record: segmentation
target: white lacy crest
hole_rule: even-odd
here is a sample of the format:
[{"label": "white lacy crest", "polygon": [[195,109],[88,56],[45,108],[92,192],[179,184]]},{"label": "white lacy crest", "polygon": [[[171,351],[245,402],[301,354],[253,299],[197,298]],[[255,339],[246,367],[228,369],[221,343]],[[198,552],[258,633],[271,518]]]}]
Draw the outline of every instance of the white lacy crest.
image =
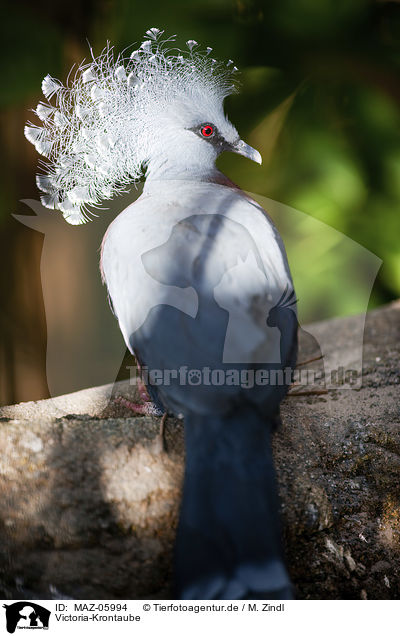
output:
[{"label": "white lacy crest", "polygon": [[94,215],[86,206],[99,206],[102,201],[126,190],[127,185],[137,180],[142,176],[150,155],[157,120],[174,101],[191,99],[195,101],[202,95],[207,95],[207,100],[216,106],[221,105],[224,98],[235,90],[234,75],[237,70],[230,59],[227,65],[210,58],[211,47],[202,52],[194,39],[187,42],[187,52],[171,47],[175,36],[162,40],[163,31],[153,28],[146,31],[146,38],[129,57],[119,56],[114,60],[113,48],[108,45],[90,64],[81,64],[69,85],[65,86],[47,74],[42,83],[42,90],[49,103],[39,103],[35,111],[44,126],[28,124],[25,128],[25,136],[48,161],[40,161],[44,172],[37,177],[37,185],[45,193],[41,198],[44,206],[62,211],[65,219],[74,224],[84,223]]}]

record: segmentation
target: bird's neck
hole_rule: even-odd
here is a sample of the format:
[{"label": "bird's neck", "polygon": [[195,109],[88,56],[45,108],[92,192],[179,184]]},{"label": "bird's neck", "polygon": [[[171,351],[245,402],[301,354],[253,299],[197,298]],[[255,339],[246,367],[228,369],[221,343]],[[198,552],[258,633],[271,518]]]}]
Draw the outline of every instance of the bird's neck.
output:
[{"label": "bird's neck", "polygon": [[215,183],[234,188],[239,188],[235,184],[228,179],[225,175],[216,168],[215,164],[204,165],[202,164],[194,164],[188,165],[162,160],[152,160],[148,165],[146,175],[146,182],[143,190],[149,189],[155,182],[177,181],[204,182]]}]

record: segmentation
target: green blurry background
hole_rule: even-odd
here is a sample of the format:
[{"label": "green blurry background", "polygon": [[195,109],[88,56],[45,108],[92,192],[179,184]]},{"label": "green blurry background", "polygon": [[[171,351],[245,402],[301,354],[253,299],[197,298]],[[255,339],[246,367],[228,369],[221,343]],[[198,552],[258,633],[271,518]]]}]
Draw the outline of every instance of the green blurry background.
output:
[{"label": "green blurry background", "polygon": [[[3,5],[0,27],[2,41],[0,111],[2,152],[0,199],[1,249],[0,288],[3,305],[0,326],[0,399],[2,403],[46,397],[46,322],[40,278],[40,263],[43,235],[18,223],[10,214],[28,212],[21,199],[38,199],[35,181],[38,156],[23,136],[23,125],[40,98],[40,82],[47,73],[65,80],[70,67],[88,56],[88,40],[98,54],[108,39],[119,50],[141,38],[148,27],[157,26],[177,35],[181,45],[189,38],[214,48],[215,57],[234,60],[241,71],[242,91],[227,100],[226,109],[243,138],[261,151],[264,160],[261,168],[237,156],[222,156],[218,165],[241,187],[293,207],[332,226],[380,257],[383,261],[370,300],[370,309],[400,296],[399,206],[400,202],[400,96],[399,67],[400,3],[364,0],[203,0],[152,2],[121,0],[18,1]],[[308,272],[308,250],[302,242],[290,246],[290,260],[307,278],[307,306],[302,308],[302,320],[321,319],[321,297],[326,303],[324,270],[339,271],[342,267],[340,250],[328,250],[320,267]],[[342,276],[337,276],[335,293],[329,299],[329,315],[341,316],[362,311],[357,290],[345,284]],[[116,200],[107,222],[122,208],[121,200]]]}]

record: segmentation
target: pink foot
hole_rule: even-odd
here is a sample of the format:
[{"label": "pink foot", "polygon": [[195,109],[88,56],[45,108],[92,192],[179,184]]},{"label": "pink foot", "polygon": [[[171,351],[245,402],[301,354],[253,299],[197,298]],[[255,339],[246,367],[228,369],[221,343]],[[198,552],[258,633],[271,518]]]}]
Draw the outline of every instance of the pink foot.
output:
[{"label": "pink foot", "polygon": [[137,387],[140,399],[142,403],[137,403],[125,398],[121,396],[114,397],[114,402],[118,402],[138,415],[160,416],[164,413],[158,409],[154,404],[150,398],[145,385],[141,378],[138,378],[137,383]]},{"label": "pink foot", "polygon": [[149,399],[146,391],[146,400],[143,404],[139,404],[120,396],[114,398],[114,402],[121,404],[125,407],[129,409],[138,415],[159,416],[163,414]]}]

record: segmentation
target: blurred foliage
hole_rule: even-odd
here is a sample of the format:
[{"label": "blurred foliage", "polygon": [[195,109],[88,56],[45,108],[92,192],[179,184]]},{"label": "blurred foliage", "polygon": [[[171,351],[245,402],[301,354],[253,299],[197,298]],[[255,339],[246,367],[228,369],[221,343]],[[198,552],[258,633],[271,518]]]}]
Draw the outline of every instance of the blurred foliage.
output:
[{"label": "blurred foliage", "polygon": [[[15,211],[19,199],[37,195],[34,179],[37,157],[22,135],[23,123],[40,98],[40,80],[46,73],[64,79],[71,65],[89,56],[88,40],[97,55],[109,39],[118,51],[140,39],[147,28],[157,26],[177,35],[181,43],[191,38],[214,48],[216,58],[234,59],[242,72],[242,92],[227,99],[226,110],[243,137],[262,152],[264,160],[262,168],[235,156],[221,156],[219,166],[243,188],[289,205],[332,226],[380,257],[383,261],[373,292],[370,306],[375,306],[400,296],[400,252],[398,245],[400,230],[400,82],[400,2],[364,0],[178,0],[145,2],[137,0],[71,0],[67,3],[39,0],[34,3],[21,0],[4,11],[0,26],[3,49],[1,60],[2,91],[0,101],[4,166],[0,179],[0,219],[6,238],[3,242],[4,250],[12,249],[13,243],[10,226],[10,210]],[[331,303],[331,310],[336,316],[359,311],[357,292],[338,279],[336,296]],[[308,320],[319,316],[312,310],[323,296],[326,283],[322,269],[310,274],[312,302]],[[307,272],[307,251],[302,244],[291,245],[290,258],[299,271]],[[341,257],[334,249],[327,249],[321,258],[330,260],[330,271],[335,271],[335,261]],[[13,264],[16,273],[21,264]]]}]

